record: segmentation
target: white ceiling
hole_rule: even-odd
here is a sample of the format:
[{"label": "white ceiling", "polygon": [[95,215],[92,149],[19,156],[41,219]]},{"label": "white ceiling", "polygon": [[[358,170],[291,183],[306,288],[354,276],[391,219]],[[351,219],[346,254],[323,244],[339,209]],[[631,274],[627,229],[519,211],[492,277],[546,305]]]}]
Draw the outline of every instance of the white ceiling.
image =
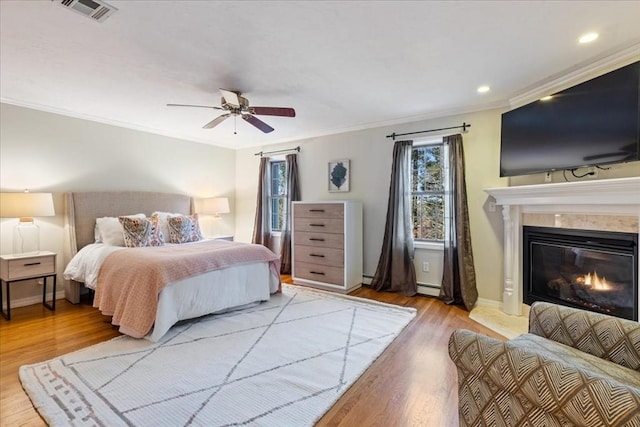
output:
[{"label": "white ceiling", "polygon": [[[120,10],[101,24],[58,5],[60,0],[16,1],[0,0],[0,101],[229,148],[257,146],[461,112],[507,105],[508,100],[555,77],[623,51],[635,50],[640,44],[640,1],[454,1],[375,1],[282,2],[270,1],[107,1]],[[295,107],[297,118],[259,116],[277,130],[266,135],[242,120],[237,121],[237,135],[233,134],[234,120],[230,118],[214,129],[201,129],[221,112],[195,108],[167,108],[166,103],[220,105],[219,88],[241,91],[254,106]],[[599,39],[590,45],[578,45],[577,38],[588,30],[600,32]],[[482,84],[491,85],[491,92],[480,95],[475,89]]]}]

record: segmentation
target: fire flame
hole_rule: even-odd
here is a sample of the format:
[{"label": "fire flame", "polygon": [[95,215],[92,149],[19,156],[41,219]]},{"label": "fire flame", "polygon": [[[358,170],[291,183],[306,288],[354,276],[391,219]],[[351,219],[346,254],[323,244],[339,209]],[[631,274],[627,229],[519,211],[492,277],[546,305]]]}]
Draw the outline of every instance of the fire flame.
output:
[{"label": "fire flame", "polygon": [[589,273],[584,276],[584,284],[587,286],[591,286],[592,289],[597,290],[609,290],[611,287],[604,277],[600,278],[597,274],[597,272],[593,272],[593,274]]}]

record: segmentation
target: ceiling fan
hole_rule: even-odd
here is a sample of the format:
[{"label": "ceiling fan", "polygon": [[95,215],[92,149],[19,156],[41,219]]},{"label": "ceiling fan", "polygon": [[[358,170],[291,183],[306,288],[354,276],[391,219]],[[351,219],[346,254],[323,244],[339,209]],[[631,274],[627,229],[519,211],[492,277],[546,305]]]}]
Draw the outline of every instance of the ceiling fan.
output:
[{"label": "ceiling fan", "polygon": [[165,104],[170,107],[176,106],[185,107],[209,108],[226,111],[225,113],[219,116],[203,126],[203,129],[210,129],[218,125],[231,116],[235,117],[240,116],[241,118],[265,133],[273,132],[273,128],[254,115],[265,115],[287,117],[295,117],[295,111],[293,108],[273,107],[254,107],[249,105],[248,99],[242,96],[240,92],[220,89],[222,97],[220,107],[214,106],[209,106],[185,104]]}]

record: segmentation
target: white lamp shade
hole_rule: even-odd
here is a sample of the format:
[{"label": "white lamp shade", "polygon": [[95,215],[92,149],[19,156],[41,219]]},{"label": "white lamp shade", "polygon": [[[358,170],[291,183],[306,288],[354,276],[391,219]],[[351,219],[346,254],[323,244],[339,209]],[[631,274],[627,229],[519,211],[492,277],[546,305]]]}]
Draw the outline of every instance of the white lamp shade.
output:
[{"label": "white lamp shade", "polygon": [[0,193],[0,218],[17,218],[30,217],[55,216],[52,193],[31,193],[25,192],[19,193]]},{"label": "white lamp shade", "polygon": [[211,214],[215,215],[225,213],[229,213],[230,211],[228,198],[224,197],[219,198],[209,198],[203,200],[203,205],[202,214]]}]

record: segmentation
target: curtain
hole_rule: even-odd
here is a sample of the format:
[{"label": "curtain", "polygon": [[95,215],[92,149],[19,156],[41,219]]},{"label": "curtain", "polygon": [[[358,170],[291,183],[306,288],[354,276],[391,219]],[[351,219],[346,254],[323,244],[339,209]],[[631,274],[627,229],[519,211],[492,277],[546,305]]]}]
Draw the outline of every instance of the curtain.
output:
[{"label": "curtain", "polygon": [[256,244],[260,244],[270,248],[271,244],[270,226],[269,219],[269,157],[262,157],[260,160],[258,189],[257,200],[252,243]]},{"label": "curtain", "polygon": [[281,233],[281,274],[291,274],[292,268],[291,226],[292,214],[292,202],[301,200],[298,176],[297,154],[288,154],[286,157],[286,181],[287,195],[285,203],[286,205],[284,222]]},{"label": "curtain", "polygon": [[444,144],[448,146],[449,153],[448,160],[449,164],[448,173],[445,177],[448,182],[448,191],[445,195],[445,230],[444,253],[444,266],[442,286],[440,292],[440,297],[446,304],[462,304],[469,311],[473,308],[478,298],[472,250],[466,192],[462,138],[461,134],[457,134],[443,138]]},{"label": "curtain", "polygon": [[411,165],[412,141],[397,141],[394,146],[393,153],[392,169],[385,229],[383,244],[377,268],[371,284],[374,290],[398,292],[408,296],[416,295],[417,285],[415,269],[413,264],[414,246],[412,227],[411,198]]}]

